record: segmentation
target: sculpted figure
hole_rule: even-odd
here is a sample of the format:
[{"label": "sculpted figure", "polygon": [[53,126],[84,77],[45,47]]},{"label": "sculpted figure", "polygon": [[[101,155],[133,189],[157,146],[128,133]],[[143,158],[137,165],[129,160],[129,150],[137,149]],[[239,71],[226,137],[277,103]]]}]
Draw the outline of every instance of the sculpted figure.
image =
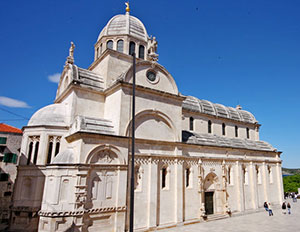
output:
[{"label": "sculpted figure", "polygon": [[71,42],[71,45],[69,51],[69,57],[72,57],[73,59],[74,53],[75,46],[73,42]]}]

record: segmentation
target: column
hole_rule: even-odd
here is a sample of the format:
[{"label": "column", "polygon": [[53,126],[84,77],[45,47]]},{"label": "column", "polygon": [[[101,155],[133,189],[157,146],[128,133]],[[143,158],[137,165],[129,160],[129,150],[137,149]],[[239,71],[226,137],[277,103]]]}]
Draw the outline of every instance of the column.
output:
[{"label": "column", "polygon": [[280,204],[282,204],[283,199],[284,195],[283,190],[283,182],[282,175],[281,162],[277,162],[279,163],[276,163],[276,170],[277,176],[278,192],[278,199]]},{"label": "column", "polygon": [[175,222],[176,224],[182,222],[183,222],[183,200],[184,202],[183,195],[183,183],[182,179],[183,171],[182,165],[183,167],[183,161],[176,159],[175,162],[175,203],[176,201],[175,208]]},{"label": "column", "polygon": [[157,198],[159,197],[158,186],[158,162],[153,162],[152,158],[150,157],[148,161],[149,162],[148,167],[149,167],[148,174],[148,222],[148,228],[155,228],[157,225],[157,207],[159,207],[157,204]]},{"label": "column", "polygon": [[242,177],[241,169],[239,161],[236,161],[236,167],[235,165],[236,173],[235,171],[236,175],[236,193],[237,205],[238,203],[237,207],[239,211],[243,211],[244,210],[244,206],[243,191],[242,181],[241,177]]},{"label": "column", "polygon": [[257,194],[256,173],[255,164],[254,166],[252,161],[251,160],[249,167],[250,184],[251,188],[252,203],[253,209],[257,209],[258,207]]},{"label": "column", "polygon": [[268,188],[267,184],[268,185],[267,181],[267,177],[266,168],[265,162],[264,161],[262,167],[263,171],[262,169],[263,179],[263,183],[264,195],[265,201],[269,202],[268,191],[267,187]]}]

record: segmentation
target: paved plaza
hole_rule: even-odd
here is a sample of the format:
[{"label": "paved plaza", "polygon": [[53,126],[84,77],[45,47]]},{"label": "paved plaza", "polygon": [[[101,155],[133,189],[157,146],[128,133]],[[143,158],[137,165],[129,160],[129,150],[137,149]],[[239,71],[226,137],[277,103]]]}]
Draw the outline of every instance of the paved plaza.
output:
[{"label": "paved plaza", "polygon": [[234,216],[233,217],[215,221],[205,222],[173,228],[161,230],[163,232],[228,232],[266,232],[285,232],[291,231],[296,232],[300,231],[300,199],[297,203],[293,203],[289,198],[288,202],[290,202],[292,208],[291,210],[292,214],[290,215],[282,213],[281,208],[277,208],[273,209],[274,216],[268,216],[268,212],[264,211],[244,215]]}]

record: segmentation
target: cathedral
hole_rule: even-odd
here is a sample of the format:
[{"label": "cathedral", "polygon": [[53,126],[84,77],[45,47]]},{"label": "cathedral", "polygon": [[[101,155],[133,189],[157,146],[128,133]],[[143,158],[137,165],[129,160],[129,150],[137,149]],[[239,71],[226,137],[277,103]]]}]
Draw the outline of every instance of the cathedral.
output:
[{"label": "cathedral", "polygon": [[[100,33],[95,44],[94,62],[86,69],[79,67],[74,63],[75,44],[72,43],[60,79],[54,103],[35,112],[23,130],[23,135],[18,170],[13,199],[11,225],[11,231],[112,231],[119,232],[127,231],[129,227],[129,205],[130,187],[131,133],[133,123],[135,131],[135,140],[134,193],[135,197],[134,220],[134,231],[146,231],[206,221],[261,209],[265,200],[273,205],[281,204],[283,197],[283,193],[280,152],[268,143],[259,139],[260,125],[254,115],[238,106],[230,107],[193,97],[181,95],[173,77],[158,61],[156,37],[149,37],[143,23],[137,18],[131,15],[128,5],[125,13],[112,17]],[[135,123],[132,122],[133,54],[136,53],[136,92]]]}]

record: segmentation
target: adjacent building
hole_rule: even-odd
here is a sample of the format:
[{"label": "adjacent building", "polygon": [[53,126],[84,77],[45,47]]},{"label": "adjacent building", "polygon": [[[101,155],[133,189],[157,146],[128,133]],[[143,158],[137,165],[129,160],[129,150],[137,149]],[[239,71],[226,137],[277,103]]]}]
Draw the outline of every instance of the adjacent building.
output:
[{"label": "adjacent building", "polygon": [[0,231],[8,226],[10,215],[10,209],[12,202],[12,195],[14,184],[16,178],[17,172],[17,168],[16,166],[21,146],[22,135],[22,131],[19,129],[8,125],[0,122]]},{"label": "adjacent building", "polygon": [[72,42],[66,63],[61,75],[54,104],[45,107],[37,111],[24,129],[16,188],[15,188],[11,229],[15,231],[66,231],[73,229],[80,231],[125,231],[128,227],[129,191],[129,170],[128,165],[131,154],[130,148],[133,63],[132,53],[136,53],[136,110],[135,133],[136,137],[135,184],[135,231],[143,231],[192,222],[200,222],[209,217],[219,216],[256,210],[263,207],[264,200],[279,205],[283,197],[280,152],[269,144],[259,139],[259,124],[254,115],[239,106],[235,108],[180,94],[174,78],[158,61],[156,37],[148,37],[146,28],[140,20],[130,14],[128,7],[126,13],[114,16],[101,31],[95,44],[94,62],[87,69],[81,68],[74,64],[74,52],[75,46]]}]

